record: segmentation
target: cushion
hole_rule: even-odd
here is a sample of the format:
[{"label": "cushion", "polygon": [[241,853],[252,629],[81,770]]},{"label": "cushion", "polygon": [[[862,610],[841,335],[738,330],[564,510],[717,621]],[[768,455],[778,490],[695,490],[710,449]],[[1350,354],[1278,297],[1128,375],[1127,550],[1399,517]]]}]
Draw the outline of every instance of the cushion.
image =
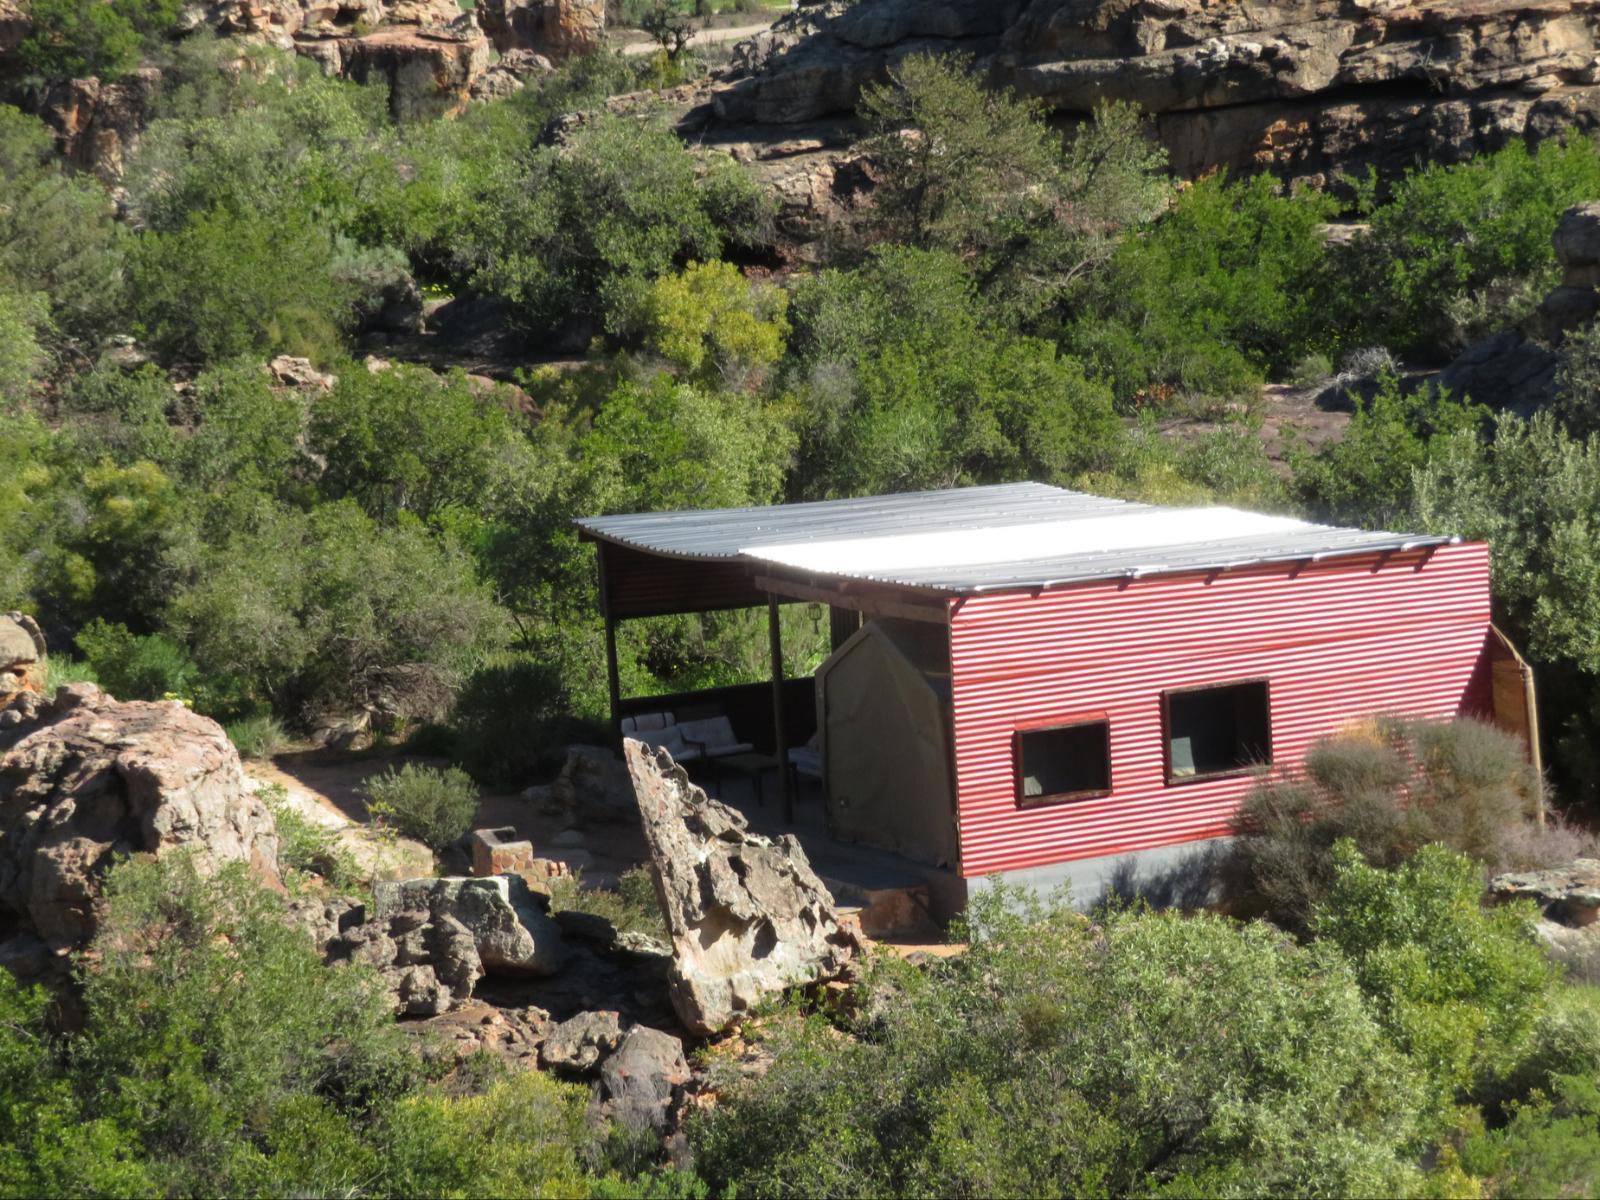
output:
[{"label": "cushion", "polygon": [[[697,743],[703,745],[708,753],[743,753],[752,748],[748,744],[739,742],[726,715],[684,722],[676,727],[685,743]],[[737,751],[730,748],[738,745]]]}]

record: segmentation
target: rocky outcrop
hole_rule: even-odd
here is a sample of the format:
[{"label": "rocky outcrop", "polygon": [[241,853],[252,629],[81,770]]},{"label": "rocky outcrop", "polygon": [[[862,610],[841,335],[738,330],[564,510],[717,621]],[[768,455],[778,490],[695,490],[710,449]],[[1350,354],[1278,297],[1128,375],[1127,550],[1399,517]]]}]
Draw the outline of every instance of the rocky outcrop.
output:
[{"label": "rocky outcrop", "polygon": [[398,121],[413,120],[459,112],[489,67],[490,49],[487,39],[476,28],[460,33],[397,25],[364,35],[295,42],[296,51],[319,62],[326,72],[365,83],[381,81],[388,86],[391,112]]},{"label": "rocky outcrop", "polygon": [[1488,891],[1495,900],[1531,899],[1537,903],[1545,919],[1567,927],[1582,928],[1600,922],[1600,859],[1576,859],[1568,865],[1548,869],[1502,874],[1491,880]]},{"label": "rocky outcrop", "polygon": [[479,8],[479,20],[499,51],[534,50],[557,60],[592,53],[605,45],[605,0],[483,0]]},{"label": "rocky outcrop", "polygon": [[522,797],[539,811],[561,815],[569,825],[576,826],[595,821],[632,821],[638,815],[634,783],[625,764],[609,748],[584,745],[570,745],[561,770],[550,783],[527,788]]},{"label": "rocky outcrop", "polygon": [[1464,395],[1495,408],[1505,408],[1526,416],[1556,400],[1561,359],[1559,348],[1569,332],[1590,324],[1600,312],[1600,201],[1573,206],[1564,213],[1553,236],[1555,254],[1562,271],[1561,283],[1545,296],[1538,308],[1519,328],[1504,330],[1471,344],[1436,377],[1435,383],[1458,397]]},{"label": "rocky outcrop", "polygon": [[614,1051],[622,1039],[618,1013],[614,1011],[587,1011],[552,1026],[540,1050],[540,1063],[547,1068],[581,1075],[593,1070],[602,1058]]},{"label": "rocky outcrop", "polygon": [[616,1051],[604,1060],[600,1072],[602,1090],[605,1100],[601,1112],[629,1130],[664,1133],[669,1125],[675,1092],[692,1080],[679,1038],[647,1026],[637,1025],[627,1031]]},{"label": "rocky outcrop", "polygon": [[1241,171],[1269,170],[1285,178],[1327,186],[1337,172],[1398,172],[1418,160],[1461,161],[1524,134],[1550,136],[1573,124],[1588,130],[1600,119],[1600,0],[1443,0],[1413,4],[1395,0],[1275,0],[1249,5],[1195,0],[862,0],[807,6],[735,51],[745,76],[716,95],[715,112],[725,125],[795,124],[852,110],[862,88],[911,53],[967,53],[990,82],[1010,86],[1065,116],[1083,116],[1104,100],[1130,100],[1149,113],[1178,173],[1191,178],[1219,166]]},{"label": "rocky outcrop", "polygon": [[64,687],[30,719],[0,731],[0,929],[15,935],[31,934],[53,949],[82,946],[97,931],[102,878],[119,857],[135,853],[190,852],[203,871],[234,861],[246,862],[262,882],[281,889],[277,866],[278,840],[271,811],[246,789],[238,754],[219,725],[176,702],[118,702],[88,683]]},{"label": "rocky outcrop", "polygon": [[[2,713],[20,693],[41,696],[45,689],[47,670],[47,653],[45,639],[38,625],[31,616],[16,611],[0,613],[0,730],[7,725]],[[19,709],[9,723],[20,724],[23,718]]]},{"label": "rocky outcrop", "polygon": [[651,855],[652,873],[672,942],[673,960],[668,979],[671,1001],[684,1027],[701,1036],[720,1032],[768,998],[792,986],[839,976],[859,947],[853,935],[840,927],[830,894],[811,869],[800,843],[790,834],[775,841],[749,832],[743,815],[706,795],[667,754],[628,738],[623,745]]},{"label": "rocky outcrop", "polygon": [[327,950],[332,960],[361,962],[376,968],[391,990],[398,1013],[433,1016],[460,1006],[471,997],[476,983],[486,975],[544,976],[559,972],[567,956],[560,929],[548,913],[544,898],[534,894],[515,875],[487,879],[447,878],[375,883],[370,918],[332,941]]},{"label": "rocky outcrop", "polygon": [[161,72],[154,67],[138,69],[116,82],[102,81],[93,77],[53,82],[46,87],[37,106],[37,115],[52,129],[61,157],[76,167],[93,173],[106,182],[113,183],[121,178],[126,162],[150,116],[161,84]]}]

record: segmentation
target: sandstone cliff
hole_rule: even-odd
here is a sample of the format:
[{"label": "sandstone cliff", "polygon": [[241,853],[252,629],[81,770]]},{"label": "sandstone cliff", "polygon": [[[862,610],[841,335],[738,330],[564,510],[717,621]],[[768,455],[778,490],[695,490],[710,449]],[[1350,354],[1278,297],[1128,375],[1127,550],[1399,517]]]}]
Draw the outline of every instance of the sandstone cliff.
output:
[{"label": "sandstone cliff", "polygon": [[856,5],[810,5],[739,48],[735,60],[743,75],[718,92],[713,102],[717,124],[735,127],[788,126],[850,112],[861,88],[912,52],[966,52],[986,78],[1038,99],[1065,117],[1082,116],[1103,100],[1128,100],[1151,113],[1177,173],[1190,178],[1215,168],[1262,170],[1325,187],[1336,172],[1395,172],[1420,160],[1458,162],[1522,135],[1545,137],[1571,126],[1594,128],[1600,105],[1600,0],[1442,0],[1417,4],[1380,0],[861,0]]}]

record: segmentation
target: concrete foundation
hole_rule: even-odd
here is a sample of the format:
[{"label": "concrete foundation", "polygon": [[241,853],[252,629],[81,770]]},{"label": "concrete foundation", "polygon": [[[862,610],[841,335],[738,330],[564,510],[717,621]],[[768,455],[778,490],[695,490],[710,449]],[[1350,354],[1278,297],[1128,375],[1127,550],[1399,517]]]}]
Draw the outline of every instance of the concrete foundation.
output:
[{"label": "concrete foundation", "polygon": [[969,899],[999,884],[1050,896],[1066,889],[1072,908],[1087,912],[1109,901],[1142,898],[1155,907],[1201,907],[1216,900],[1216,867],[1221,855],[1232,839],[1222,838],[1118,855],[1081,860],[965,879]]}]

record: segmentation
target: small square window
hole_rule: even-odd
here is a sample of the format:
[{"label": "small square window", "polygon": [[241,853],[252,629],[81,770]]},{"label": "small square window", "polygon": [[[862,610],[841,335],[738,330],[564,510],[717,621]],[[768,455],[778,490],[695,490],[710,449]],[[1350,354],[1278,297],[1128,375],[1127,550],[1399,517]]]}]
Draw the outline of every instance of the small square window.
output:
[{"label": "small square window", "polygon": [[1167,747],[1167,777],[1169,783],[1241,771],[1271,763],[1270,704],[1268,683],[1264,679],[1231,684],[1181,690],[1163,693]]},{"label": "small square window", "polygon": [[1049,728],[1018,731],[1015,736],[1017,803],[1024,806],[1064,799],[1080,798],[1109,793],[1111,786],[1108,720],[1096,720]]}]

